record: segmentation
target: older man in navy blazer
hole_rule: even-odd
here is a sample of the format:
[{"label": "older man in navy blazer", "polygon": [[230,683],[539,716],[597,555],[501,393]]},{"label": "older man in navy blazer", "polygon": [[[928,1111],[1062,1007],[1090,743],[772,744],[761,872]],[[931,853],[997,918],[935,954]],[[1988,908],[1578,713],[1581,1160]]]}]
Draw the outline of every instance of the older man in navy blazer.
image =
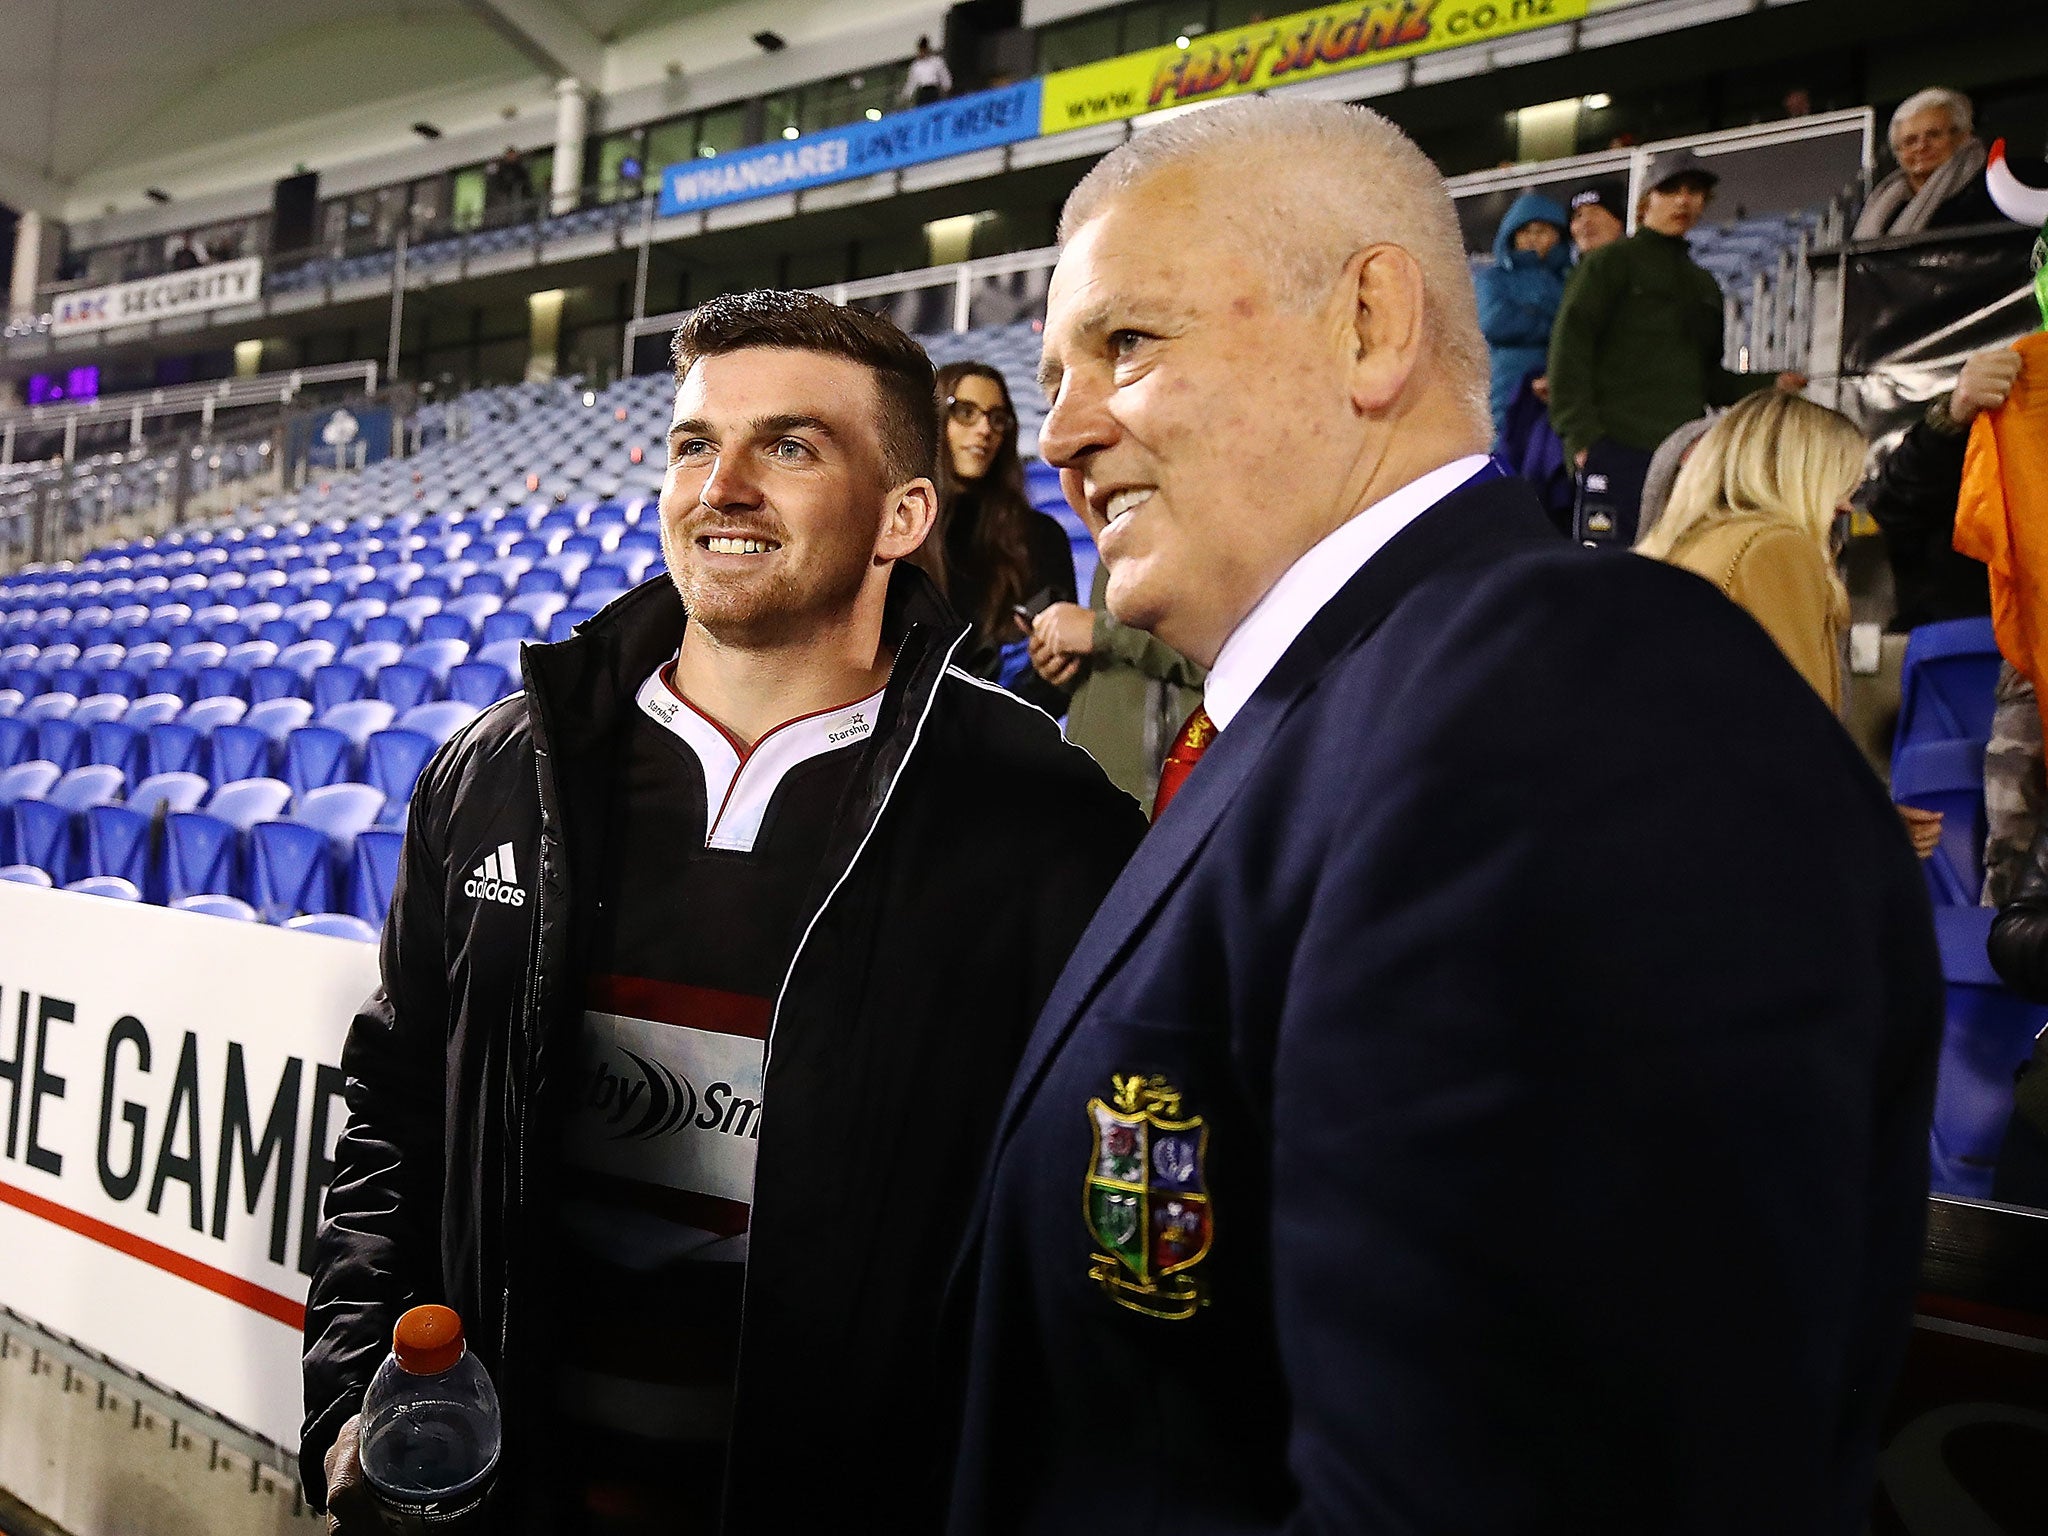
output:
[{"label": "older man in navy blazer", "polygon": [[984,1533],[1810,1533],[1858,1531],[1872,1480],[1879,1418],[1905,1343],[1921,1229],[1940,981],[1922,882],[1884,794],[1847,737],[1760,629],[1705,582],[1665,566],[1557,541],[1533,495],[1487,462],[1486,363],[1456,219],[1435,168],[1394,127],[1362,108],[1266,101],[1220,105],[1142,133],[1090,173],[1067,204],[1046,332],[1044,455],[1061,466],[1110,566],[1109,606],[1207,666],[1215,739],[1103,905],[1045,1009],[1000,1127],[981,1235],[963,1279],[977,1306],[951,1530]]}]

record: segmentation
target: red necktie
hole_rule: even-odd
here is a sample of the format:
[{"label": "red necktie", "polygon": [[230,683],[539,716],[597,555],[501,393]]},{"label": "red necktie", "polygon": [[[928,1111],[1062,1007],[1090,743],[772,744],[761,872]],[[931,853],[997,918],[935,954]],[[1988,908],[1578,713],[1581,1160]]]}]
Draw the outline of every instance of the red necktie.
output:
[{"label": "red necktie", "polygon": [[1152,814],[1153,822],[1159,819],[1203,754],[1215,739],[1218,731],[1205,708],[1198,706],[1183,724],[1162,766]]}]

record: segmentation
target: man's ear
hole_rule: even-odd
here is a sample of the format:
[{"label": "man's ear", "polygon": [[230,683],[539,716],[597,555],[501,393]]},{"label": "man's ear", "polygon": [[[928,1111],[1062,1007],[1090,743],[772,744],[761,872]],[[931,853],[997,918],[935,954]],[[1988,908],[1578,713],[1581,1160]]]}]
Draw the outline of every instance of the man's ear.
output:
[{"label": "man's ear", "polygon": [[929,478],[918,477],[889,492],[874,555],[878,563],[906,558],[917,551],[929,535],[936,521],[938,497],[935,485]]},{"label": "man's ear", "polygon": [[1346,282],[1340,290],[1350,307],[1350,391],[1354,407],[1365,415],[1378,415],[1390,409],[1402,396],[1424,348],[1425,289],[1421,266],[1407,250],[1392,244],[1379,244],[1362,249],[1346,266]]}]

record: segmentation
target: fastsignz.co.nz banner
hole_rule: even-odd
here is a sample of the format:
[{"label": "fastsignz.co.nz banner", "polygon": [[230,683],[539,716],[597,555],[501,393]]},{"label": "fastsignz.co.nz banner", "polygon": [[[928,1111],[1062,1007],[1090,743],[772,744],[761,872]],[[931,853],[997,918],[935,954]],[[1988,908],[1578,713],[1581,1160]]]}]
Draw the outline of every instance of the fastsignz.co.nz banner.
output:
[{"label": "fastsignz.co.nz banner", "polygon": [[339,1059],[350,1016],[376,983],[376,950],[368,945],[0,882],[0,1303],[284,1446],[296,1446],[301,1416],[301,1336],[313,1239],[345,1112]]},{"label": "fastsignz.co.nz banner", "polygon": [[1365,0],[1361,3],[1323,7],[1196,38],[1184,48],[1172,44],[1050,74],[1043,82],[1041,132],[1047,135],[1133,117],[1153,111],[1272,88],[1357,68],[1494,39],[1586,16],[1588,0]]}]

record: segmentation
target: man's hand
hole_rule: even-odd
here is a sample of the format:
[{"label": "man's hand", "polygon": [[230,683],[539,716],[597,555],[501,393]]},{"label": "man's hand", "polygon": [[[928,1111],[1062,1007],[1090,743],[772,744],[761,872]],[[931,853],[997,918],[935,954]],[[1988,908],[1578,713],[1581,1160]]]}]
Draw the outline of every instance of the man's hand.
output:
[{"label": "man's hand", "polygon": [[1038,615],[1033,625],[1032,636],[1034,642],[1062,655],[1072,657],[1086,656],[1093,651],[1094,615],[1092,611],[1075,603],[1059,602],[1049,606]]},{"label": "man's hand", "polygon": [[328,1486],[328,1530],[331,1536],[379,1536],[384,1527],[372,1493],[365,1481],[360,1455],[361,1415],[357,1414],[344,1423],[324,1460]]},{"label": "man's hand", "polygon": [[1966,360],[1948,401],[1948,416],[1959,426],[1967,426],[1980,412],[1997,409],[2005,403],[2018,379],[2022,366],[2022,354],[2008,346],[1975,353]]},{"label": "man's hand", "polygon": [[1589,453],[1589,449],[1580,449],[1574,456],[1574,463],[1577,468],[1584,469]]},{"label": "man's hand", "polygon": [[1933,854],[1940,842],[1943,820],[1942,812],[1901,804],[1896,808],[1917,857],[1924,860]]},{"label": "man's hand", "polygon": [[1530,389],[1533,396],[1543,403],[1547,405],[1550,399],[1550,390],[1547,376],[1539,376],[1530,381]]},{"label": "man's hand", "polygon": [[1796,394],[1804,390],[1809,382],[1808,376],[1801,372],[1788,370],[1778,374],[1775,381],[1775,386],[1784,392]]}]

